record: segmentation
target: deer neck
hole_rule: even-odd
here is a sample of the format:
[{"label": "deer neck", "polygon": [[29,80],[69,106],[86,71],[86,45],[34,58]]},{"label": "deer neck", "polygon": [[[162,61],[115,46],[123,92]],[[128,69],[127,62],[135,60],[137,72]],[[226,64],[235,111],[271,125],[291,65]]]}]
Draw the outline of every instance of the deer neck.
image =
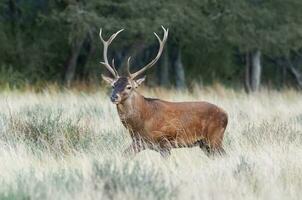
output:
[{"label": "deer neck", "polygon": [[143,119],[144,108],[146,108],[144,96],[143,96],[134,90],[130,96],[124,101],[116,106],[120,117],[122,121],[124,120],[139,119]]}]

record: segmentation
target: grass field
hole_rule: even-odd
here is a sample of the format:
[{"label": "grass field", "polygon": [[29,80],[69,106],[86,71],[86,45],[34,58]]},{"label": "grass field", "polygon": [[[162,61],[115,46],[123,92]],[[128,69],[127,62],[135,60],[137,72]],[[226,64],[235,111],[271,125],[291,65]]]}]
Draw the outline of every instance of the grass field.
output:
[{"label": "grass field", "polygon": [[50,90],[38,94],[31,92],[0,92],[0,199],[145,199],[289,199],[301,199],[302,179],[302,93],[290,90],[281,92],[264,90],[252,95],[247,95],[243,92],[230,90],[219,87],[201,89],[196,87],[192,92],[182,92],[158,90],[141,90],[144,95],[173,101],[194,100],[203,100],[212,102],[224,108],[229,113],[229,124],[226,131],[224,145],[227,155],[223,157],[209,158],[198,148],[172,150],[172,156],[164,160],[158,153],[147,150],[130,159],[122,157],[121,153],[130,143],[130,137],[120,122],[114,105],[110,103],[105,91],[83,93],[75,91],[58,92]]}]

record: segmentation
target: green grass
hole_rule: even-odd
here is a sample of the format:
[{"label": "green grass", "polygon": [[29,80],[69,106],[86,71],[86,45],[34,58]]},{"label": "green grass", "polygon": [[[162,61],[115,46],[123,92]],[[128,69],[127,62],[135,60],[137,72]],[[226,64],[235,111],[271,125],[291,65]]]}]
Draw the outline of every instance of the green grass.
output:
[{"label": "green grass", "polygon": [[104,92],[90,93],[79,93],[74,91],[34,93],[30,92],[4,92],[0,94],[0,199],[244,199],[299,199],[302,185],[302,94],[294,91],[264,91],[251,95],[215,87],[202,89],[196,87],[191,93],[160,90],[146,90],[141,93],[169,100],[179,101],[188,100],[207,100],[224,108],[229,114],[229,124],[225,136],[224,145],[227,155],[223,157],[209,158],[197,148],[186,148],[173,150],[170,158],[164,159],[156,152],[149,150],[140,153],[133,158],[122,157],[121,153],[130,143],[129,135],[120,122],[116,110]]}]

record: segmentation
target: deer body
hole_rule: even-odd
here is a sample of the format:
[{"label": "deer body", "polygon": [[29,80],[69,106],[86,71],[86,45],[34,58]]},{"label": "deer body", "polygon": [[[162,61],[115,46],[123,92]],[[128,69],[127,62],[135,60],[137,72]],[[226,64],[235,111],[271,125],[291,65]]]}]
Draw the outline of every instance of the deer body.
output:
[{"label": "deer body", "polygon": [[115,77],[113,78],[101,75],[103,79],[113,87],[112,94],[110,98],[113,103],[116,104],[119,116],[123,124],[129,131],[132,139],[132,143],[125,153],[137,153],[146,148],[150,148],[159,151],[162,155],[166,155],[170,153],[171,148],[182,147],[187,147],[198,146],[207,153],[223,152],[222,143],[224,132],[226,128],[228,119],[225,111],[215,105],[205,102],[170,102],[157,99],[146,98],[138,93],[136,89],[145,79],[145,77],[138,79],[136,78],[155,64],[159,59],[168,36],[168,31],[163,26],[164,36],[162,40],[154,33],[159,42],[159,50],[155,58],[144,67],[132,74],[129,70],[130,60],[129,57],[127,66],[128,76],[119,76],[114,66],[114,59],[112,62],[112,66],[109,64],[107,56],[108,47],[114,39],[122,30],[118,31],[110,37],[108,41],[104,40],[101,34],[102,30],[100,32],[100,38],[104,45],[103,55],[105,60],[102,62],[109,71]]},{"label": "deer body", "polygon": [[[135,91],[129,98],[122,103],[117,105],[117,109],[121,120],[123,124],[129,131],[133,140],[133,144],[131,151],[138,152],[146,148],[146,146],[160,151],[170,151],[171,148],[184,147],[190,147],[203,144],[208,145],[207,151],[215,150],[223,152],[222,145],[223,134],[227,124],[227,115],[223,110],[212,104],[205,102],[170,102],[157,99],[152,99],[146,98]],[[137,142],[143,142],[145,146],[144,146]]]}]

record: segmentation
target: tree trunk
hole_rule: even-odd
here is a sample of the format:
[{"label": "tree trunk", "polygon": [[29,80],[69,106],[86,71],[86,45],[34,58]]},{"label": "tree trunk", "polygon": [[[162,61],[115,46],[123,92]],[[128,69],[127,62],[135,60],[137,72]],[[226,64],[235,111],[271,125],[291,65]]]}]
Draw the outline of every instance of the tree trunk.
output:
[{"label": "tree trunk", "polygon": [[285,87],[283,86],[286,85],[286,81],[287,73],[286,66],[282,65],[281,68],[282,72],[281,73],[281,78],[282,76],[281,81],[281,87]]},{"label": "tree trunk", "polygon": [[251,87],[252,91],[257,91],[259,89],[261,78],[261,54],[260,50],[256,50],[256,51],[252,53],[251,58],[251,64],[252,68],[251,73]]},{"label": "tree trunk", "polygon": [[297,55],[295,59],[292,60],[294,61],[289,60],[289,69],[291,73],[294,77],[297,83],[299,88],[302,89],[302,75],[301,71],[298,70],[300,65],[301,68],[302,63],[302,59],[301,54],[299,55]]},{"label": "tree trunk", "polygon": [[96,50],[95,46],[92,44],[92,40],[90,38],[87,42],[87,50],[86,54],[84,58],[83,65],[82,64],[83,68],[83,77],[88,77],[86,78],[90,81],[93,80],[97,80],[97,76],[96,73],[92,74],[90,73],[91,71],[92,70],[88,67],[86,67],[88,63],[89,63],[92,56]]},{"label": "tree trunk", "polygon": [[282,57],[278,59],[277,59],[276,63],[281,69],[281,77],[280,82],[282,87],[283,86],[286,84],[287,72],[289,72],[297,83],[299,89],[302,89],[302,74],[297,68],[297,66],[301,65],[302,61],[302,59],[293,59],[293,60],[289,57]]},{"label": "tree trunk", "polygon": [[278,86],[279,88],[283,88],[286,84],[287,70],[288,67],[286,66],[288,65],[286,61],[287,60],[281,57],[279,58],[277,58],[271,59],[273,63],[277,66],[278,66],[279,70],[279,77],[278,81],[279,85]]},{"label": "tree trunk", "polygon": [[72,46],[71,51],[71,52],[68,59],[67,60],[65,67],[65,82],[69,88],[71,82],[74,78],[76,70],[77,60],[80,53],[80,51],[84,41],[84,39],[83,39],[79,41],[76,41],[75,45]]},{"label": "tree trunk", "polygon": [[161,60],[159,68],[158,66],[159,80],[160,86],[167,87],[171,86],[170,85],[169,68],[169,60],[168,49],[165,49],[164,51]]},{"label": "tree trunk", "polygon": [[175,80],[176,88],[178,89],[182,89],[186,88],[185,73],[182,61],[181,49],[178,46],[177,51],[176,58],[174,63],[175,75]]},{"label": "tree trunk", "polygon": [[258,50],[252,51],[254,52],[247,53],[246,64],[245,86],[247,92],[254,92],[258,90],[259,90],[261,79],[261,67],[262,69],[261,62],[261,51],[257,49]]},{"label": "tree trunk", "polygon": [[18,10],[15,0],[10,0],[8,2],[8,6],[9,10],[8,12],[10,19],[11,23],[11,27],[12,33],[15,37],[16,33],[16,24],[18,16],[19,11]]},{"label": "tree trunk", "polygon": [[250,64],[251,66],[250,62],[251,64],[250,59],[250,54],[248,51],[246,54],[246,62],[245,77],[244,82],[245,90],[248,94],[251,90],[250,81],[250,76],[251,72],[250,71],[251,69]]},{"label": "tree trunk", "polygon": [[293,63],[289,63],[288,68],[290,73],[292,74],[295,79],[297,83],[299,88],[302,89],[302,74],[291,64]]}]

